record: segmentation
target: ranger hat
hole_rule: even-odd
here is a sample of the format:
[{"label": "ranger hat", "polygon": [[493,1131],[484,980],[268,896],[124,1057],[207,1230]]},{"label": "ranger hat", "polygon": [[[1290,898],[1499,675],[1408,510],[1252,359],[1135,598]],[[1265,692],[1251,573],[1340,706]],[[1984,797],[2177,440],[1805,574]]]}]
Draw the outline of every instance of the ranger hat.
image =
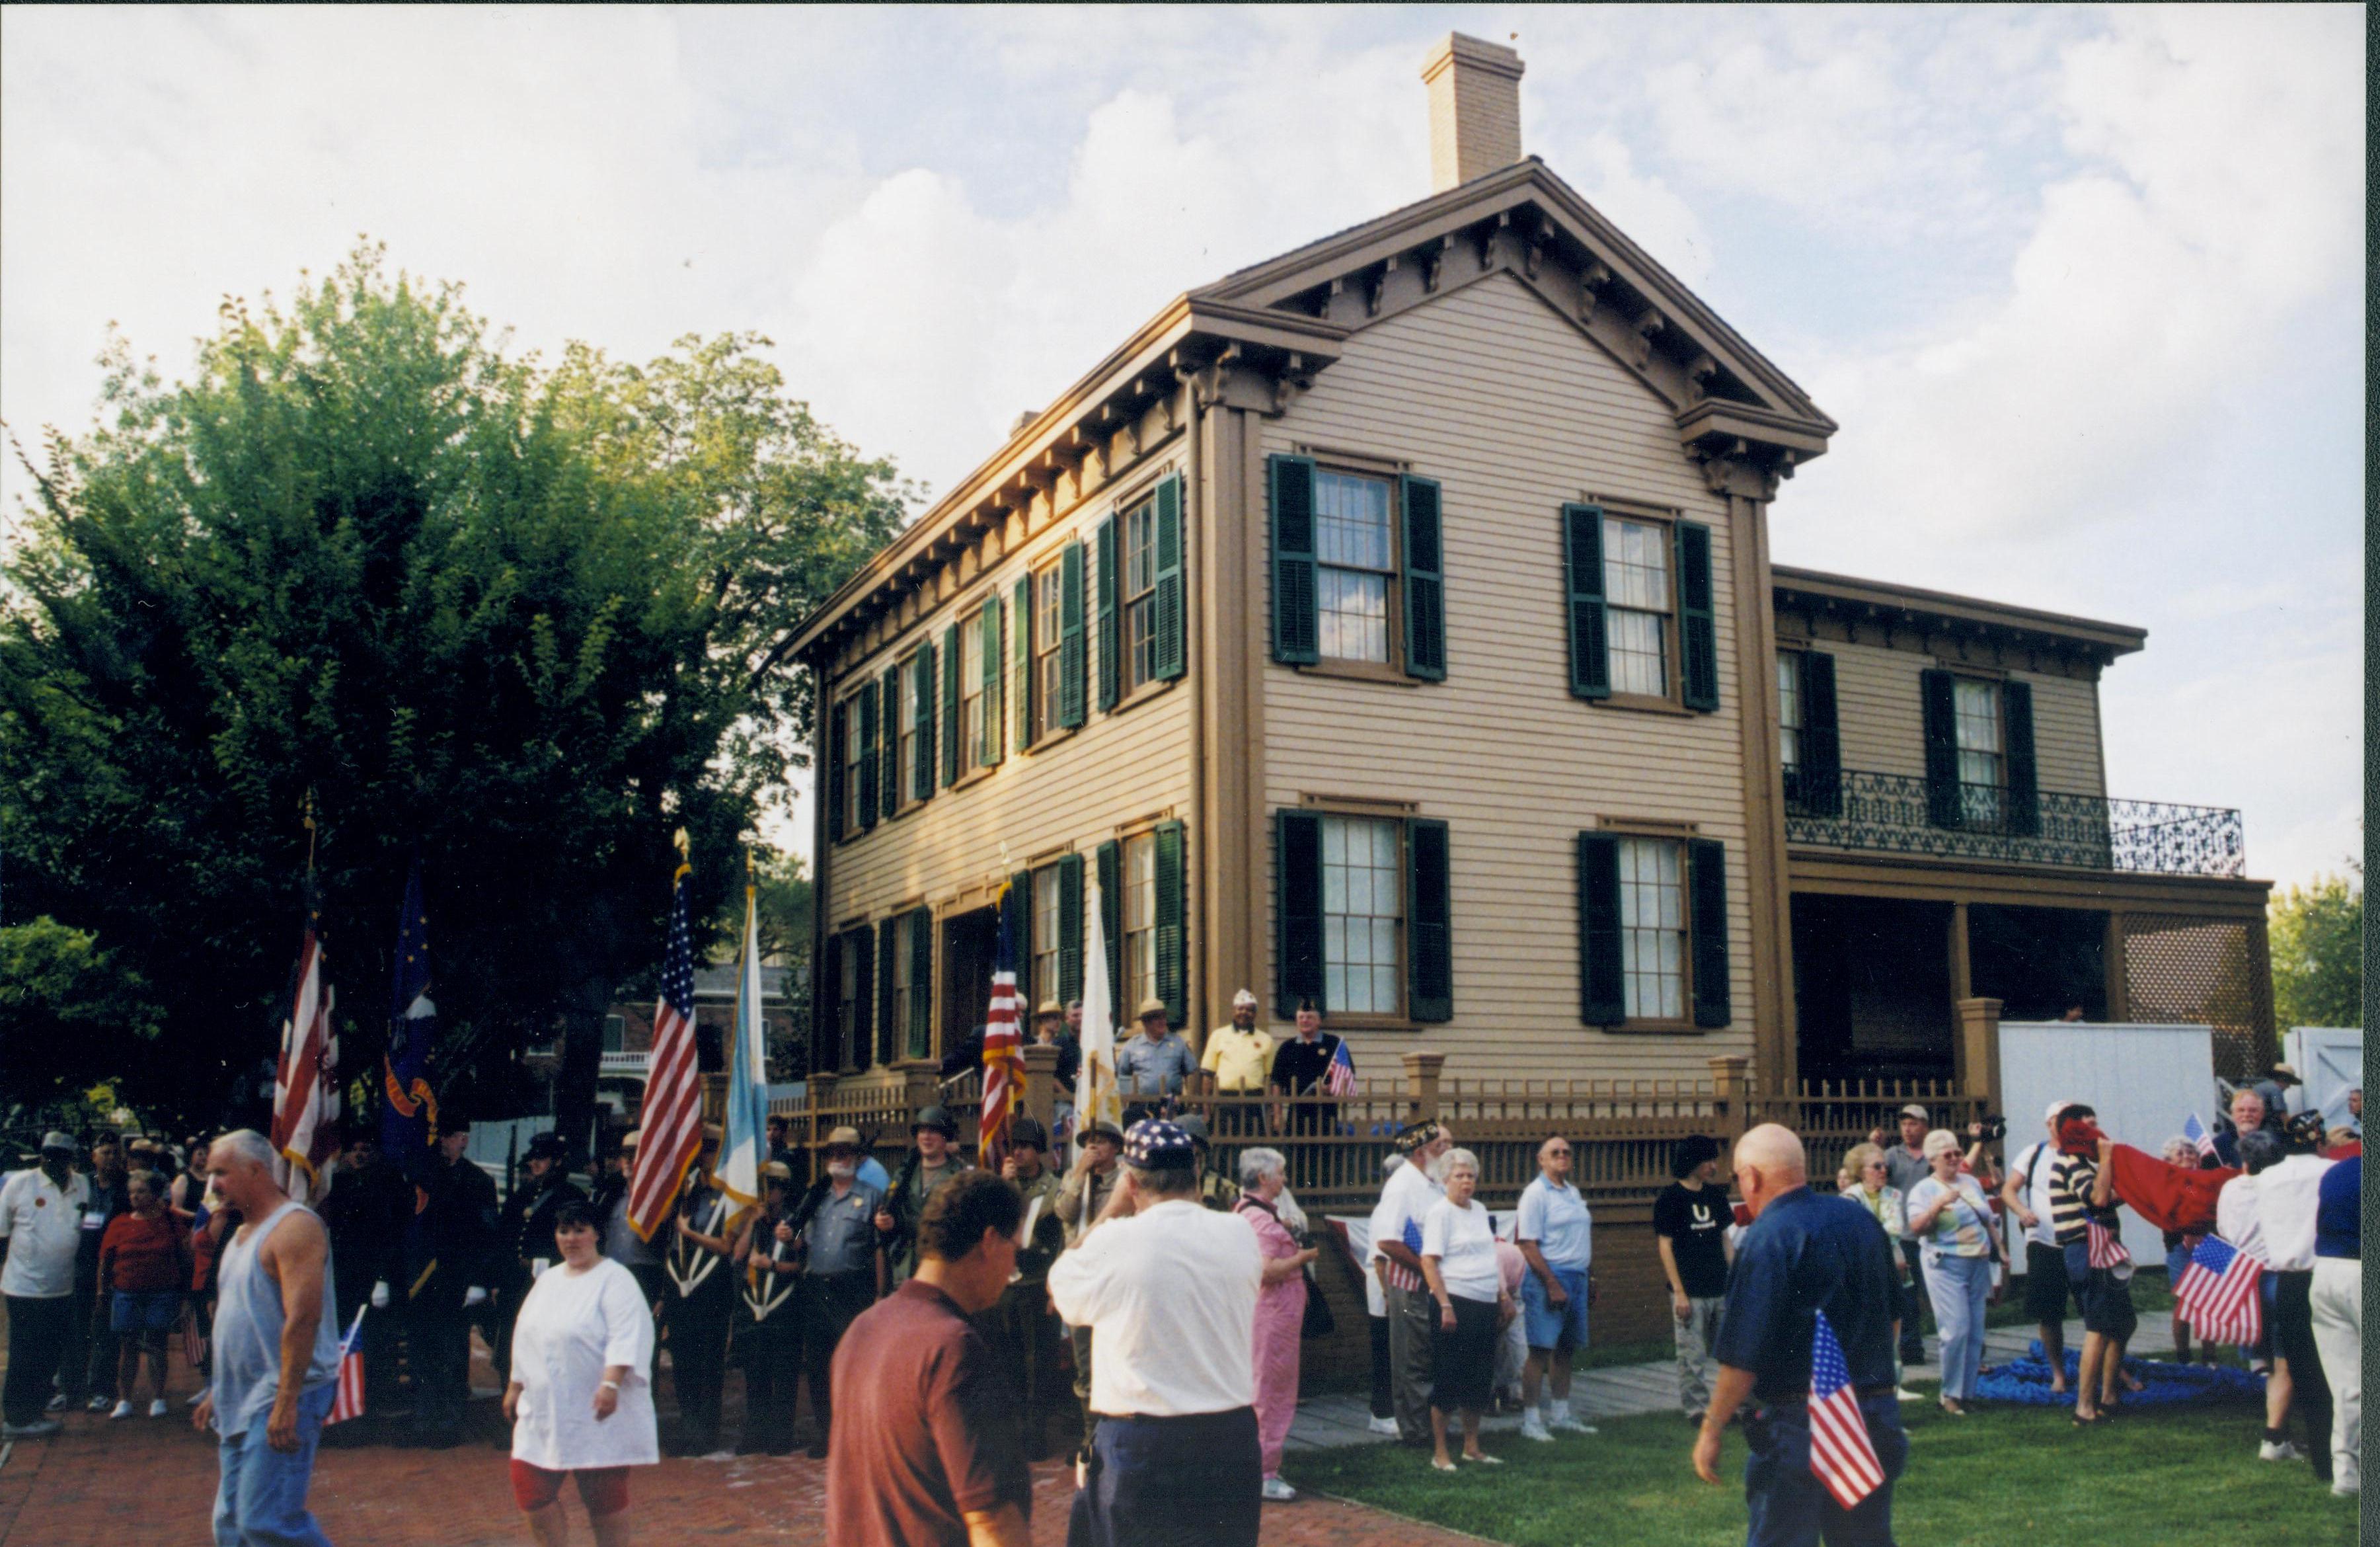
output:
[{"label": "ranger hat", "polygon": [[847,1150],[856,1151],[865,1148],[857,1128],[844,1125],[833,1129],[829,1133],[823,1147],[826,1151]]},{"label": "ranger hat", "polygon": [[909,1127],[912,1134],[921,1130],[932,1130],[942,1134],[946,1138],[956,1139],[959,1126],[943,1106],[935,1104],[921,1109]]},{"label": "ranger hat", "polygon": [[761,1175],[767,1181],[791,1183],[792,1174],[790,1167],[783,1162],[770,1161],[761,1169]]},{"label": "ranger hat", "polygon": [[1028,1146],[1038,1150],[1047,1150],[1048,1137],[1041,1124],[1032,1117],[1020,1115],[1014,1119],[1010,1127],[1009,1142],[1012,1147]]},{"label": "ranger hat", "polygon": [[1064,1011],[1062,1005],[1055,1000],[1046,1000],[1039,1004],[1034,1013],[1034,1019],[1038,1019],[1054,1017],[1062,1018]]},{"label": "ranger hat", "polygon": [[1195,1139],[1178,1124],[1160,1119],[1148,1119],[1135,1125],[1125,1137],[1123,1157],[1128,1164],[1142,1170],[1187,1169],[1196,1165],[1196,1149]]},{"label": "ranger hat", "polygon": [[1096,1118],[1083,1125],[1080,1137],[1086,1141],[1102,1138],[1111,1140],[1121,1147],[1126,1139],[1123,1131],[1115,1122],[1103,1118]]},{"label": "ranger hat", "polygon": [[1135,1016],[1135,1020],[1145,1020],[1153,1017],[1163,1017],[1167,1016],[1167,1008],[1163,1000],[1153,996],[1141,1001]]},{"label": "ranger hat", "polygon": [[641,1128],[632,1128],[624,1135],[620,1141],[620,1147],[625,1150],[635,1149],[641,1145]]}]

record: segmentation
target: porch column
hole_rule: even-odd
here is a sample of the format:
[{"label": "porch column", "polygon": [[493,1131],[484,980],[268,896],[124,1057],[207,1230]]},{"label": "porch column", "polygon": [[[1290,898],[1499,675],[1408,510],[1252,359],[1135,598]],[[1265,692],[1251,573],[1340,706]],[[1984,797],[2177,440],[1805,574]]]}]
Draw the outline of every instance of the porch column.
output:
[{"label": "porch column", "polygon": [[1957,1004],[1957,1072],[1961,1093],[1978,1099],[1986,1112],[2001,1112],[2001,1066],[1998,1038],[1999,1018],[2004,1002],[1994,998],[1962,997]]},{"label": "porch column", "polygon": [[2103,964],[2105,978],[2105,1019],[2110,1023],[2121,1023],[2130,1020],[2128,967],[2124,915],[2112,909],[2107,914],[2103,943]]},{"label": "porch column", "polygon": [[1973,994],[1968,903],[1957,901],[1952,903],[1948,939],[1950,985],[1950,995],[1954,1007],[1970,999]]},{"label": "porch column", "polygon": [[1406,1074],[1411,1112],[1409,1121],[1435,1120],[1439,1114],[1439,1088],[1445,1055],[1435,1052],[1413,1051],[1402,1055]]},{"label": "porch column", "polygon": [[1712,1077],[1714,1106],[1724,1134],[1738,1138],[1750,1127],[1749,1099],[1751,1060],[1740,1055],[1714,1056],[1706,1061]]},{"label": "porch column", "polygon": [[1024,1068],[1023,1112],[1041,1125],[1045,1133],[1054,1133],[1055,1070],[1061,1049],[1029,1041],[1020,1051]]}]

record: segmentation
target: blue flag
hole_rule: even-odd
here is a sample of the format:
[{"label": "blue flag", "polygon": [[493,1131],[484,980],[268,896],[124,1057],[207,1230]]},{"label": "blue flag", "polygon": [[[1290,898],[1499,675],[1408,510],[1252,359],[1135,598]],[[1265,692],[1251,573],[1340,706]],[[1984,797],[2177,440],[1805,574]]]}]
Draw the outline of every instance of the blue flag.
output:
[{"label": "blue flag", "polygon": [[421,890],[421,866],[417,859],[409,870],[401,918],[383,1078],[380,1142],[384,1158],[409,1178],[420,1175],[436,1132],[436,1103],[425,1073],[437,1026],[436,1008],[431,997],[431,980],[426,915]]}]

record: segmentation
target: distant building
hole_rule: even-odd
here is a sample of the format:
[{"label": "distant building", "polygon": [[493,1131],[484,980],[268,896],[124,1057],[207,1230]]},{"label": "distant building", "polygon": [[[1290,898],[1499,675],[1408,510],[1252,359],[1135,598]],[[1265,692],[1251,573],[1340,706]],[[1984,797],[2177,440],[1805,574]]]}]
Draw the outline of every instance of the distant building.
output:
[{"label": "distant building", "polygon": [[[615,1113],[633,1114],[649,1068],[655,1005],[651,1001],[614,1003],[606,1014],[598,1089],[598,1103]],[[768,1037],[772,1079],[797,1078],[804,1055],[801,1031],[804,1019],[796,1002],[808,993],[807,984],[795,968],[778,966],[761,967],[761,1019]],[[725,1067],[725,1036],[735,1018],[737,971],[733,965],[698,967],[695,973],[697,1048],[702,1070],[717,1073]],[[559,1041],[531,1053],[527,1061],[531,1072],[550,1083],[561,1065]]]}]

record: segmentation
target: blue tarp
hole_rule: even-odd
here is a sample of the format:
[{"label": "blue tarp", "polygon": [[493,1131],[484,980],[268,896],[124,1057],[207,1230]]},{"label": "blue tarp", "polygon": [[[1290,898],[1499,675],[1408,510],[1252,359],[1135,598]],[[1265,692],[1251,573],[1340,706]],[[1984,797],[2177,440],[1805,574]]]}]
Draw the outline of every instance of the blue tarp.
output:
[{"label": "blue tarp", "polygon": [[[2156,1405],[2202,1400],[2262,1400],[2265,1380],[2241,1368],[2226,1365],[2179,1364],[2161,1360],[2128,1358],[2124,1367],[2145,1389],[2122,1395],[2122,1405]],[[2071,1388],[2079,1379],[2079,1353],[2070,1347],[2065,1352],[2067,1393],[2051,1393],[2050,1371],[2037,1340],[2031,1345],[2028,1356],[1985,1370],[1977,1381],[1974,1395],[1984,1401],[2026,1405],[2071,1407]]]}]

